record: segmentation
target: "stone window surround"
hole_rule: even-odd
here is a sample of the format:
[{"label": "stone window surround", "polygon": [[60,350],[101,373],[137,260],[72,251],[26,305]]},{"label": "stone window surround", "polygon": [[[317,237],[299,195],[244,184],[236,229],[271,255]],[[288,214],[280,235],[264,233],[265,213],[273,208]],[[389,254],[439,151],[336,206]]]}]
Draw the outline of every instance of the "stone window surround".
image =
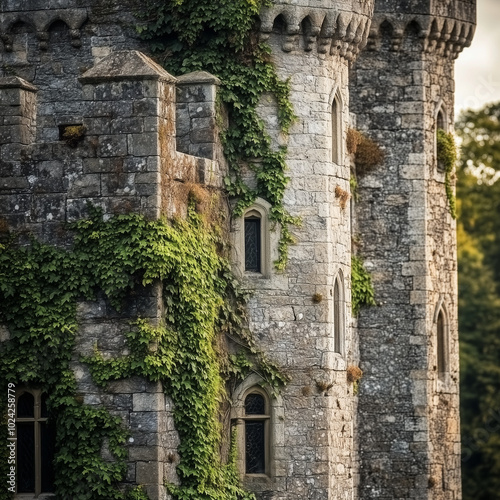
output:
[{"label": "stone window surround", "polygon": [[[436,392],[449,392],[451,383],[450,370],[450,360],[449,323],[449,318],[446,307],[444,303],[444,298],[441,297],[436,306],[433,321],[433,329],[432,329],[435,346],[434,352],[436,380]],[[440,354],[438,351],[438,320],[440,315],[442,315],[443,321],[443,346],[444,371],[438,372],[438,358]]]},{"label": "stone window surround", "polygon": [[[48,419],[45,417],[41,417],[41,400],[43,393],[42,389],[25,386],[16,387],[16,392],[15,396],[16,400],[16,422],[43,422]],[[34,418],[19,418],[17,415],[19,398],[26,393],[30,393],[34,399]],[[17,493],[13,496],[15,500],[40,500],[55,498],[55,493],[47,493],[39,492],[37,495],[36,490],[35,493]],[[35,461],[35,490],[41,489],[40,488],[41,477],[40,466],[40,461]],[[40,448],[40,437],[35,424],[35,446],[38,441],[38,444],[37,448]],[[17,488],[17,476],[16,478],[16,490]]]},{"label": "stone window surround", "polygon": [[[235,390],[232,396],[233,404],[231,414],[232,429],[236,430],[237,469],[246,486],[257,490],[269,488],[276,476],[275,459],[284,445],[284,409],[281,395],[273,395],[267,387],[261,385],[263,380],[259,374],[250,374]],[[252,393],[258,393],[264,396],[266,403],[266,410],[269,417],[266,431],[266,474],[246,474],[245,463],[245,398]]]},{"label": "stone window surround", "polygon": [[[270,232],[269,213],[271,206],[268,202],[258,197],[253,204],[245,210],[241,217],[235,219],[234,224],[235,233],[234,240],[235,259],[234,260],[237,269],[242,276],[249,278],[269,278],[271,270]],[[245,244],[244,223],[245,217],[258,217],[261,222],[261,272],[245,271]]]},{"label": "stone window surround", "polygon": [[[332,326],[334,350],[334,355],[344,358],[345,354],[346,319],[345,283],[343,272],[340,268],[334,277],[332,292]],[[338,344],[336,341],[335,325],[336,321],[334,316],[336,308],[335,305],[335,296],[334,292],[335,288],[335,283],[338,283],[339,287],[339,307],[340,315],[338,323],[340,331],[340,335],[338,337]]]},{"label": "stone window surround", "polygon": [[329,100],[329,105],[331,120],[331,138],[332,142],[331,147],[331,161],[338,165],[342,165],[344,156],[343,131],[343,102],[339,86],[335,86],[331,93]]}]

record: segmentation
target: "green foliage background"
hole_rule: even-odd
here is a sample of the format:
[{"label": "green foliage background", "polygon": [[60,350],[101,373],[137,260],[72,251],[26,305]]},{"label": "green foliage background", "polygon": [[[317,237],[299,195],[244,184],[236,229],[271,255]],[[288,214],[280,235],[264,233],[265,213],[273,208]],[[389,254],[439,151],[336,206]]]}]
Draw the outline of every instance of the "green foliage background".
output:
[{"label": "green foliage background", "polygon": [[491,500],[500,499],[500,183],[496,179],[500,169],[500,102],[476,111],[468,111],[460,116],[456,125],[457,133],[462,141],[457,183],[459,286],[459,321],[461,360],[461,411],[463,500]]}]

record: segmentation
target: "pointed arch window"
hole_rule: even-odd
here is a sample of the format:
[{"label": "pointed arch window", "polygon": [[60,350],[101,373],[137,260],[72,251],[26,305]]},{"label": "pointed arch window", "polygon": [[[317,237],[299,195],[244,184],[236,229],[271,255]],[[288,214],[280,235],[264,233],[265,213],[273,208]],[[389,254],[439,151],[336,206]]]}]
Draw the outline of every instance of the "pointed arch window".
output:
[{"label": "pointed arch window", "polygon": [[39,390],[20,389],[17,394],[16,415],[16,427],[17,447],[16,451],[17,485],[17,493],[32,493],[36,498],[43,493],[54,493],[54,469],[53,465],[55,446],[55,430],[48,420],[47,395]]},{"label": "pointed arch window", "polygon": [[340,99],[338,93],[334,97],[332,104],[331,111],[331,122],[332,128],[331,132],[332,138],[332,162],[339,164],[341,164],[342,160],[342,108]]},{"label": "pointed arch window", "polygon": [[342,275],[340,271],[334,281],[333,294],[333,328],[334,352],[343,355],[344,349],[344,331],[345,327],[344,306],[344,292]]},{"label": "pointed arch window", "polygon": [[448,324],[445,311],[441,308],[438,314],[436,322],[436,333],[437,337],[436,342],[437,348],[436,352],[437,356],[437,370],[439,379],[444,380],[449,371],[449,353],[448,330]]},{"label": "pointed arch window", "polygon": [[244,222],[244,241],[245,263],[245,271],[261,273],[262,269],[262,226],[260,214],[254,210],[245,215]]},{"label": "pointed arch window", "polygon": [[270,245],[270,240],[272,231],[270,227],[269,216],[271,205],[263,199],[257,198],[252,206],[246,209],[240,218],[235,219],[232,233],[233,241],[233,258],[238,272],[244,277],[251,279],[269,278],[271,266]]},{"label": "pointed arch window", "polygon": [[435,143],[436,165],[437,171],[442,174],[445,172],[446,168],[442,161],[437,161],[439,148],[440,146],[438,136],[440,131],[446,132],[448,131],[446,115],[443,106],[440,106],[437,112],[435,124]]},{"label": "pointed arch window", "polygon": [[268,395],[259,389],[255,388],[250,391],[246,396],[244,402],[244,415],[243,417],[245,429],[244,435],[245,439],[245,453],[244,466],[245,474],[269,474],[269,450],[270,446],[269,439],[270,412]]}]

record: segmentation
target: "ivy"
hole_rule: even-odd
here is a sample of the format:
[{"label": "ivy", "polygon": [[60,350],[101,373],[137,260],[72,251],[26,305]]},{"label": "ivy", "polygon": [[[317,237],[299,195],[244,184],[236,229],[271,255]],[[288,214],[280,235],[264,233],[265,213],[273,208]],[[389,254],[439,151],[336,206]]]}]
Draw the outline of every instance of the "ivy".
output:
[{"label": "ivy", "polygon": [[[218,416],[226,379],[249,370],[257,371],[274,391],[287,381],[286,377],[258,351],[243,318],[245,295],[241,293],[226,261],[217,251],[220,246],[217,231],[210,229],[190,204],[187,220],[149,221],[138,215],[120,215],[104,221],[100,211],[92,210],[91,218],[72,224],[73,246],[70,250],[57,249],[33,240],[28,247],[19,246],[14,238],[4,245],[0,254],[0,299],[3,305],[0,320],[9,330],[10,340],[0,344],[0,378],[7,382],[36,384],[49,394],[48,404],[56,425],[56,489],[58,498],[82,500],[146,498],[140,488],[124,493],[115,486],[124,479],[127,434],[119,418],[113,417],[104,409],[82,404],[76,394],[76,383],[69,365],[75,345],[76,324],[76,302],[82,298],[93,299],[100,292],[119,311],[125,299],[134,289],[162,281],[165,310],[165,320],[154,326],[139,317],[126,337],[130,355],[105,360],[96,346],[93,355],[81,358],[89,366],[94,382],[103,387],[109,381],[137,375],[152,381],[160,381],[175,404],[174,419],[180,437],[178,474],[180,486],[168,485],[170,492],[179,500],[238,500],[253,498],[240,488],[234,464],[222,462],[219,454],[222,431]],[[246,366],[215,350],[216,337],[221,332],[242,346],[238,360],[247,356]],[[104,442],[114,458],[111,462],[100,457]]]},{"label": "ivy", "polygon": [[[262,7],[272,4],[269,0],[174,0],[168,1],[150,0],[139,15],[140,21],[137,28],[142,37],[150,42],[151,49],[163,63],[167,70],[176,75],[204,69],[221,79],[220,98],[225,105],[229,115],[229,127],[220,135],[230,172],[225,181],[228,192],[235,200],[234,216],[238,216],[259,197],[266,199],[272,205],[270,219],[281,226],[281,238],[279,244],[279,257],[275,264],[277,270],[283,270],[287,265],[288,246],[294,242],[288,226],[299,224],[299,219],[290,215],[283,205],[284,192],[289,179],[286,175],[286,146],[274,152],[271,147],[271,140],[257,114],[257,106],[263,93],[273,93],[278,105],[278,116],[282,131],[286,134],[295,118],[289,96],[290,91],[289,82],[280,80],[270,60],[270,47],[258,42],[254,26],[255,19]],[[244,167],[255,170],[257,186],[251,189],[243,180],[242,171]]]},{"label": "ivy", "polygon": [[437,158],[438,166],[445,172],[445,188],[452,218],[456,220],[456,200],[454,191],[452,185],[452,180],[457,159],[457,149],[453,134],[448,133],[441,129],[438,129],[436,138],[437,142]]},{"label": "ivy", "polygon": [[370,275],[365,269],[362,259],[356,256],[352,256],[351,263],[351,282],[352,304],[353,315],[357,315],[362,305],[376,305],[374,297],[374,291]]}]

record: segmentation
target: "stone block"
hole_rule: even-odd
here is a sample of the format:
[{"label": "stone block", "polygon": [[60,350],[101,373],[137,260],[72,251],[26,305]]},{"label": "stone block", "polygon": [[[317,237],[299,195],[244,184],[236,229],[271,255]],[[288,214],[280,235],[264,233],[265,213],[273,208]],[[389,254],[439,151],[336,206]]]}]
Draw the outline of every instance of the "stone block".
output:
[{"label": "stone block", "polygon": [[159,152],[158,134],[153,132],[137,134],[131,134],[127,135],[128,148],[129,154],[137,157],[146,156],[157,156]]},{"label": "stone block", "polygon": [[102,157],[118,157],[127,155],[127,141],[126,136],[118,135],[103,135],[98,138],[98,155]]},{"label": "stone block", "polygon": [[159,467],[159,463],[154,461],[146,462],[148,461],[141,461],[136,463],[136,479],[137,483],[147,485],[151,484],[154,485],[161,484],[162,480],[160,473]]},{"label": "stone block", "polygon": [[84,198],[100,196],[101,192],[100,175],[96,174],[85,174],[76,178],[74,181],[70,182],[68,189],[68,196],[75,198]]},{"label": "stone block", "polygon": [[157,461],[159,457],[159,448],[155,446],[129,446],[128,448],[129,456],[129,460],[138,462],[139,461],[146,461],[150,462]]},{"label": "stone block", "polygon": [[141,412],[160,411],[165,410],[165,397],[163,393],[160,392],[156,393],[143,393],[133,394],[133,412]]}]

